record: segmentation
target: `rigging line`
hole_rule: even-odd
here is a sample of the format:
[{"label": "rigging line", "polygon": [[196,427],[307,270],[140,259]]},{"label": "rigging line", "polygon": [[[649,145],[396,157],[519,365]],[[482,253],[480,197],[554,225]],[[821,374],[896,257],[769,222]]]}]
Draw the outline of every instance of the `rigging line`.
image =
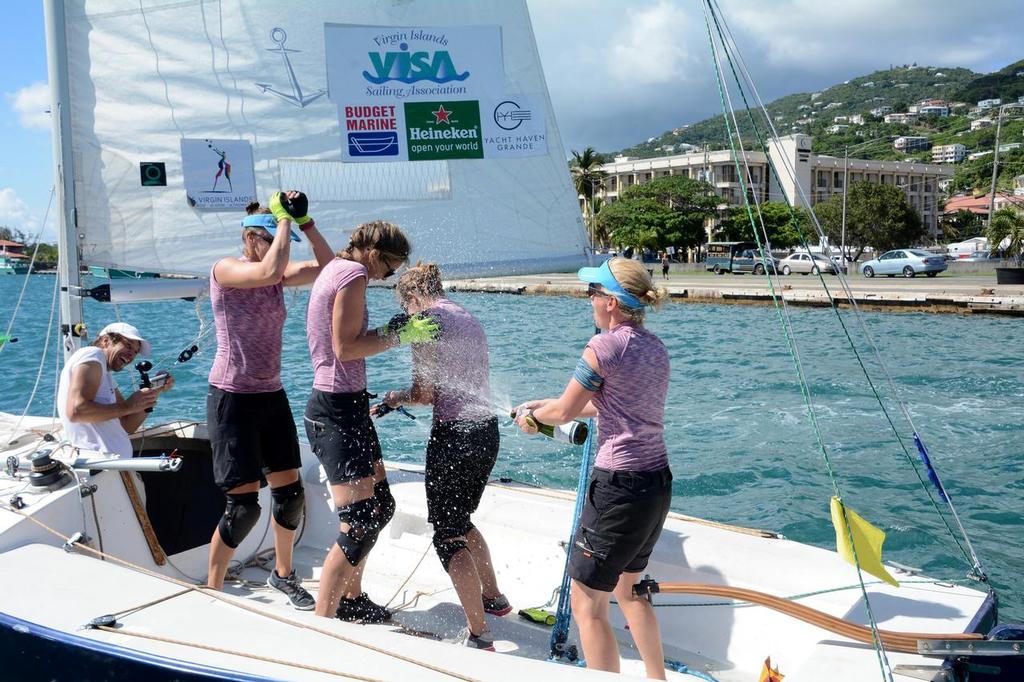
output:
[{"label": "rigging line", "polygon": [[[809,419],[819,444],[820,450],[836,496],[841,500],[842,495],[818,426],[816,415],[795,339],[785,317],[776,301],[776,306],[797,372]],[[841,508],[854,560],[855,566],[871,628],[872,639],[883,677],[892,682],[893,675],[870,604],[852,531],[844,504]],[[727,87],[723,85],[724,75],[718,50],[711,31],[709,14],[715,14],[709,0],[703,3],[705,22],[715,65],[716,80],[723,109],[723,118],[727,129],[729,145],[735,161],[737,154],[727,111],[733,112]],[[743,196],[756,236],[756,226],[750,213],[748,198],[744,189]],[[740,181],[742,189],[745,184],[741,175]],[[728,54],[727,46],[723,43],[722,48]],[[725,103],[728,98],[730,104]]]},{"label": "rigging line", "polygon": [[171,101],[169,94],[169,85],[167,80],[162,74],[160,70],[160,59],[159,54],[153,41],[152,31],[151,31],[142,0],[139,0],[139,13],[144,25],[149,43],[155,59],[154,67],[157,75],[162,81],[164,88],[165,100],[168,106],[171,120],[178,132],[180,138],[185,138],[185,134],[176,119],[174,106]]},{"label": "rigging line", "polygon": [[[192,585],[167,575],[162,574],[108,553],[100,551],[84,543],[75,543],[74,547],[94,556],[98,556],[149,577],[183,587],[244,611],[284,624],[311,631],[321,635],[420,667],[467,682],[481,682],[475,678],[442,668],[431,663],[414,658],[313,625],[294,620],[259,608],[202,585]],[[33,523],[66,543],[70,542],[70,538],[29,513],[15,508],[7,500],[0,499],[0,509],[13,513]]]},{"label": "rigging line", "polygon": [[[34,265],[40,244],[39,240],[47,222],[50,211],[54,200],[56,189],[52,186],[46,210],[45,209],[43,220],[34,238],[35,242],[35,247],[17,300],[12,315],[5,332],[5,336],[9,337],[13,330],[16,319],[26,291],[32,269]],[[0,353],[2,353],[4,348],[9,344],[0,342]],[[61,278],[57,276],[58,281]]]},{"label": "rigging line", "polygon": [[306,670],[367,682],[384,682],[379,678],[375,678],[312,665],[299,662],[259,655],[252,653],[173,638],[165,637],[143,632],[132,631],[122,627],[97,626],[96,629],[118,635],[125,635],[159,642],[168,643],[211,652],[225,654],[288,667],[297,669]]},{"label": "rigging line", "polygon": [[38,368],[34,384],[24,410],[15,425],[6,444],[7,447],[14,441],[24,419],[28,413],[35,398],[46,363],[47,359],[47,350],[49,346],[53,325],[54,313],[57,306],[57,295],[59,288],[60,276],[55,276],[49,316],[46,328],[46,334]]},{"label": "rigging line", "polygon": [[[965,558],[980,579],[985,581],[986,574],[955,508],[947,494],[944,499],[967,546],[966,550],[950,527],[946,518],[939,508],[931,489],[924,481],[914,458],[905,445],[869,374],[840,314],[836,308],[836,314],[858,362],[869,384],[907,459],[929,497],[931,503],[937,514]],[[896,402],[916,435],[917,429],[870,332],[863,314],[854,298],[846,277],[840,273],[839,280],[847,295],[849,303],[878,364],[881,368]],[[735,42],[728,25],[722,16],[721,21],[732,45],[745,81],[749,84],[756,101],[774,138],[779,139],[778,134]],[[811,210],[810,216],[819,238],[824,238],[824,232],[815,214]],[[787,158],[783,157],[783,163],[790,177],[795,180],[795,171]],[[800,184],[795,182],[795,186],[806,206],[810,203]],[[946,491],[937,472],[932,468],[940,490]],[[768,151],[758,132],[756,124],[751,121],[763,149]],[[740,85],[740,91],[750,117],[750,107]],[[779,175],[768,153],[768,166]],[[803,232],[797,222],[798,232],[803,240]],[[791,215],[794,209],[787,198],[786,203],[790,205]],[[735,76],[735,69],[730,58],[730,65]],[[718,0],[712,0],[716,7]]]}]

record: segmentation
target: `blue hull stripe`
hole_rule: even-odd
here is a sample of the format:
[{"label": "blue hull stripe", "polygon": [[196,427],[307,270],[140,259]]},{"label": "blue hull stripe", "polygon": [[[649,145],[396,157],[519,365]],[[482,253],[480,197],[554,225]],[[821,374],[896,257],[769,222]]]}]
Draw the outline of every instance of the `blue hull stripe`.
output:
[{"label": "blue hull stripe", "polygon": [[269,682],[278,679],[244,673],[143,652],[99,641],[40,625],[0,612],[0,651],[5,652],[4,674],[18,672],[18,680],[129,680],[144,679],[148,682],[207,680],[229,680],[243,682]]}]

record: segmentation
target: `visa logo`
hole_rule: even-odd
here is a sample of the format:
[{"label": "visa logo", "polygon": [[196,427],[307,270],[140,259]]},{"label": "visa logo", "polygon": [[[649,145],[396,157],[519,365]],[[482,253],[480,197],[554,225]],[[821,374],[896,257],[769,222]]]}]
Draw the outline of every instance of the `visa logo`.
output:
[{"label": "visa logo", "polygon": [[381,53],[373,52],[368,53],[374,74],[363,70],[363,77],[373,84],[381,84],[391,81],[397,81],[408,84],[426,80],[439,84],[454,81],[463,81],[471,75],[467,70],[459,74],[448,51],[439,50],[432,53],[425,51],[410,52],[406,51]]}]

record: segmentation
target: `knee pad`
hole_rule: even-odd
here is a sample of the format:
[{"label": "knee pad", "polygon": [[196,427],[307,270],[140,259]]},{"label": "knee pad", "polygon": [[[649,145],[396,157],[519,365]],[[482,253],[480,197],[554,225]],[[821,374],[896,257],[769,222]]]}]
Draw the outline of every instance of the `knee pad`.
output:
[{"label": "knee pad", "polygon": [[396,502],[390,490],[389,484],[387,480],[383,480],[374,485],[374,498],[378,503],[380,507],[380,529],[388,524],[393,517],[396,509]]},{"label": "knee pad", "polygon": [[369,552],[376,543],[381,526],[381,511],[380,504],[375,496],[337,508],[339,521],[349,525],[349,530],[340,532],[336,542],[342,550],[351,565],[356,566]]},{"label": "knee pad", "polygon": [[224,512],[218,524],[219,533],[223,542],[233,549],[237,548],[258,522],[261,508],[258,502],[258,492],[250,493],[227,494],[227,501]]},{"label": "knee pad", "polygon": [[433,545],[445,571],[448,572],[451,560],[461,549],[469,549],[465,536],[474,526],[468,522],[463,528],[441,528],[435,531],[433,538]]},{"label": "knee pad", "polygon": [[272,510],[274,520],[282,527],[292,531],[296,530],[301,520],[304,509],[304,490],[302,482],[298,480],[291,484],[271,490],[271,496],[273,501]]}]

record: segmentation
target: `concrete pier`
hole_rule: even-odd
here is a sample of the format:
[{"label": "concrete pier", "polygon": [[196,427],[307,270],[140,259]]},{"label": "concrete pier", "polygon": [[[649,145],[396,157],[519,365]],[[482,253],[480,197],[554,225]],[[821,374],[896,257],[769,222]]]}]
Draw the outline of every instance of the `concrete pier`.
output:
[{"label": "concrete pier", "polygon": [[[824,286],[817,276],[790,275],[772,278],[771,285],[790,305],[823,307],[831,306],[830,297],[841,307],[850,305],[850,298],[863,310],[914,311],[972,314],[976,313],[1024,316],[1024,286],[995,285],[995,275],[975,274],[954,276],[943,273],[936,277],[890,278],[884,276],[868,279],[859,274],[848,275],[849,296],[836,276],[824,275]],[[669,279],[662,279],[656,271],[655,283],[668,289],[671,301],[686,303],[753,304],[772,304],[772,290],[764,276],[726,274],[721,276],[700,272],[670,273]],[[452,280],[445,284],[452,291],[537,295],[585,296],[586,286],[577,280],[574,273],[547,274]]]}]

